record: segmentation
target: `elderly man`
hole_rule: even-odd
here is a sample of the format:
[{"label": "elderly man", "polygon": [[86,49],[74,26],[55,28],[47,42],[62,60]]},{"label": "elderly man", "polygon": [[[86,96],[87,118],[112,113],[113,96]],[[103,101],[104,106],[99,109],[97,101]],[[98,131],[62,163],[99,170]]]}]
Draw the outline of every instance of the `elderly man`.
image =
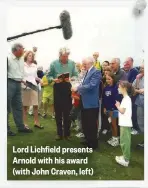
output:
[{"label": "elderly man", "polygon": [[138,76],[138,72],[137,68],[135,68],[133,67],[133,63],[134,61],[132,57],[129,57],[125,60],[123,69],[126,73],[127,77],[129,83],[133,83],[133,82],[136,78],[137,74]]},{"label": "elderly man", "polygon": [[94,62],[94,66],[97,70],[101,70],[101,67],[99,59],[98,61],[99,56],[99,52],[95,52],[93,55]]},{"label": "elderly man", "polygon": [[87,70],[86,74],[81,85],[72,89],[72,91],[77,91],[80,95],[81,101],[80,99],[81,107],[81,113],[82,127],[85,137],[86,142],[82,142],[82,144],[83,144],[94,149],[94,150],[98,148],[97,129],[97,125],[99,109],[99,86],[101,78],[101,71],[95,70],[97,69],[93,66],[93,62],[94,63],[92,58],[89,57],[83,60],[83,65],[85,69],[86,70]]},{"label": "elderly man", "polygon": [[[127,80],[127,76],[125,72],[125,71],[120,68],[120,59],[118,58],[114,58],[111,60],[110,67],[112,71],[115,75],[115,78],[117,82],[118,84],[120,80]],[[120,134],[120,127],[118,126],[117,129],[118,127],[117,131],[118,129],[118,137]],[[118,95],[121,97],[119,97],[119,101],[122,101],[122,95]],[[116,124],[118,125],[118,123]]]},{"label": "elderly man", "polygon": [[[23,81],[24,71],[24,59],[23,57],[24,49],[22,45],[18,43],[17,43],[12,46],[12,54],[8,57],[7,62],[8,69],[7,71],[8,75],[7,94],[7,117],[9,120],[9,115],[12,109],[14,120],[19,132],[30,133],[32,132],[32,130],[25,128],[23,121],[23,113],[22,102],[21,89],[21,85],[22,81],[25,85],[25,82]],[[8,136],[15,136],[15,132],[14,134],[10,129],[9,122],[8,123],[8,128],[7,132]]]},{"label": "elderly man", "polygon": [[112,71],[115,75],[116,81],[119,82],[121,80],[127,80],[127,77],[125,71],[120,68],[120,59],[118,58],[113,58],[110,64],[110,66]]},{"label": "elderly man", "polygon": [[[54,86],[54,102],[55,114],[57,129],[57,133],[56,140],[61,140],[63,137],[63,135],[65,139],[69,140],[70,132],[70,127],[71,123],[70,116],[70,112],[72,107],[71,88],[70,79],[71,78],[78,75],[76,70],[75,67],[75,63],[71,60],[68,59],[70,53],[69,49],[65,48],[61,48],[59,52],[59,59],[58,59],[51,63],[49,71],[47,75],[48,83],[55,82],[53,88]],[[70,78],[66,78],[64,80],[58,77],[60,75],[64,73],[69,73]],[[64,129],[64,135],[63,132],[63,127]]]}]

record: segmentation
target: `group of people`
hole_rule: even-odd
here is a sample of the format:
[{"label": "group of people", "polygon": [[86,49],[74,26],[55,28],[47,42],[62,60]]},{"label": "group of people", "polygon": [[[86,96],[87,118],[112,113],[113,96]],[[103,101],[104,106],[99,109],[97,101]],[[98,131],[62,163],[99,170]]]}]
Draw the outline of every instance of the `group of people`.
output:
[{"label": "group of people", "polygon": [[[17,43],[12,46],[12,54],[9,55],[7,59],[8,73],[8,88],[7,111],[8,117],[12,109],[14,120],[19,132],[30,133],[33,131],[28,127],[27,116],[28,111],[33,109],[34,121],[34,127],[41,129],[45,128],[40,124],[39,117],[39,113],[40,103],[42,102],[44,111],[43,115],[44,119],[47,115],[49,105],[51,106],[52,116],[56,120],[57,131],[56,140],[61,140],[63,139],[70,140],[70,131],[76,121],[78,124],[76,128],[81,132],[76,136],[84,138],[81,143],[85,147],[90,147],[99,152],[98,137],[98,132],[105,134],[111,130],[112,136],[107,142],[113,147],[117,147],[120,143],[123,155],[115,158],[116,162],[124,166],[128,166],[130,159],[131,133],[135,134],[144,133],[144,64],[142,63],[140,67],[133,67],[134,60],[130,57],[125,60],[123,68],[121,68],[121,63],[119,58],[114,58],[110,61],[105,61],[101,64],[99,60],[99,53],[95,52],[92,57],[84,58],[81,63],[76,63],[69,59],[70,50],[66,48],[61,48],[59,51],[59,58],[51,63],[49,69],[44,74],[42,69],[37,68],[37,62],[35,59],[35,53],[38,49],[33,49],[33,51],[26,51],[24,54],[24,48],[22,44]],[[38,88],[38,91],[32,89],[27,85],[27,81],[31,83]],[[8,122],[8,136],[14,136],[15,134],[10,130],[9,121]],[[144,142],[138,145],[142,148],[144,148]]]}]

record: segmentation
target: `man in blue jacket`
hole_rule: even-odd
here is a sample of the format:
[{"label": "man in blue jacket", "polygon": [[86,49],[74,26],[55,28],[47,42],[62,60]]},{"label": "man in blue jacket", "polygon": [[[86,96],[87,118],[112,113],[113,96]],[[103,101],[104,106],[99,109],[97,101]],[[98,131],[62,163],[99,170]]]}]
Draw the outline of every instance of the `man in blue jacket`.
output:
[{"label": "man in blue jacket", "polygon": [[83,80],[81,85],[76,88],[72,88],[73,91],[77,91],[80,95],[81,113],[82,127],[85,137],[85,139],[86,141],[82,143],[89,147],[94,149],[94,150],[98,148],[97,132],[98,128],[97,125],[99,109],[99,87],[102,76],[101,75],[101,71],[97,70],[94,68],[93,63],[93,59],[90,57],[86,58],[82,61],[82,62],[85,69],[87,71],[85,76]]}]

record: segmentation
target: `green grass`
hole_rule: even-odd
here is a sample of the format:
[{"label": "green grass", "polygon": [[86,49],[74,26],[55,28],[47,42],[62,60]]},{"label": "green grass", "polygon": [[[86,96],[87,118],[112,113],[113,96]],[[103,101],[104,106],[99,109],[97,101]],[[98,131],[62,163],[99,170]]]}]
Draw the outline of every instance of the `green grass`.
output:
[{"label": "green grass", "polygon": [[[39,147],[48,145],[49,147],[58,146],[71,148],[81,148],[80,139],[74,136],[77,132],[72,131],[72,136],[71,141],[64,141],[66,140],[59,141],[55,141],[56,130],[56,126],[55,121],[49,118],[45,119],[41,119],[41,124],[45,126],[43,130],[35,129],[33,126],[33,117],[29,117],[29,126],[33,128],[34,133],[30,134],[17,133],[17,136],[13,137],[8,137],[7,144],[8,144],[7,151],[8,151],[7,158],[7,179],[10,180],[144,180],[144,151],[136,149],[136,145],[143,140],[141,135],[136,136],[132,136],[131,162],[128,168],[123,167],[119,165],[115,162],[115,155],[121,155],[120,147],[113,148],[106,143],[106,141],[110,136],[101,136],[100,141],[100,152],[94,152],[90,154],[78,153],[80,154],[73,154],[69,153],[64,155],[58,154],[12,154],[12,146],[21,147],[26,147],[27,145],[31,145]],[[19,169],[22,168],[27,168],[31,170],[36,167],[37,168],[49,169],[53,168],[62,169],[74,169],[78,170],[80,168],[94,168],[94,175],[92,176],[87,175],[75,176],[69,175],[65,176],[59,175],[40,175],[36,176],[28,175],[23,176],[17,175],[19,176],[13,176],[13,168]],[[75,165],[71,164],[72,165],[64,164],[65,165],[45,164],[42,165],[36,164],[23,165],[19,164],[12,164],[13,159],[16,155],[17,158],[24,158],[35,157],[39,158],[48,157],[61,157],[66,159],[69,158],[84,158],[88,156],[88,164]],[[10,120],[12,131],[16,132],[16,128],[14,124],[12,116],[11,115]]]}]

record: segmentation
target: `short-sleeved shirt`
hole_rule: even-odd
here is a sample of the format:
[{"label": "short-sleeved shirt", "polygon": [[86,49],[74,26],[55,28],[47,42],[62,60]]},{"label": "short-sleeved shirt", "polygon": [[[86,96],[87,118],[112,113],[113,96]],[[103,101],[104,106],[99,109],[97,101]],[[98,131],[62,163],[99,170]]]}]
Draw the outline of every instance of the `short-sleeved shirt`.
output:
[{"label": "short-sleeved shirt", "polygon": [[121,108],[125,108],[125,113],[123,114],[122,115],[119,111],[119,126],[130,127],[134,126],[132,124],[132,104],[131,99],[128,95],[124,97],[123,97],[120,107]]},{"label": "short-sleeved shirt", "polygon": [[[53,96],[53,83],[51,83],[48,85],[43,86],[43,98],[44,98],[48,97],[46,98],[51,97]],[[46,84],[48,84],[48,80],[45,74],[42,79],[43,85]]]},{"label": "short-sleeved shirt", "polygon": [[18,58],[16,57],[12,54],[10,54],[7,59],[7,61],[8,65],[7,63],[8,68],[7,72],[8,76],[8,78],[18,81],[19,81],[23,80],[24,76],[24,58],[22,57]]}]

